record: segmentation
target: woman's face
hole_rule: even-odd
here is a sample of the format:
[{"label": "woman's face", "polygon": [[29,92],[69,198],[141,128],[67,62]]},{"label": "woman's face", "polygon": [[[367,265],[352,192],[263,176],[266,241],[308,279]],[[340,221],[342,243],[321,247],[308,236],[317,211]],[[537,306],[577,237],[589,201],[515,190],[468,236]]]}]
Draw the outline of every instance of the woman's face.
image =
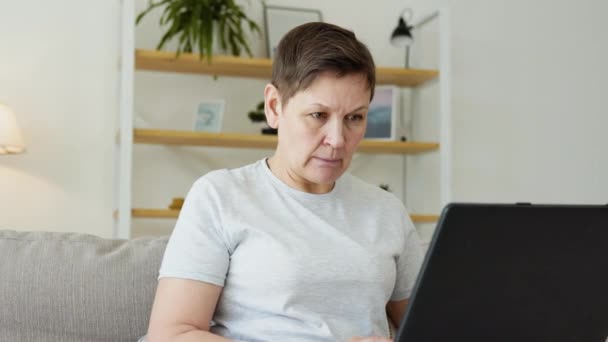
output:
[{"label": "woman's face", "polygon": [[278,128],[278,144],[276,154],[268,161],[272,172],[289,185],[303,191],[314,193],[324,193],[330,191],[334,183],[346,170],[350,164],[352,156],[365,133],[370,94],[367,81],[363,75],[355,74],[338,77],[330,73],[323,73],[306,89],[298,92],[288,100],[287,106],[282,106],[277,90],[273,85],[268,85],[265,90],[267,119],[271,127]]}]

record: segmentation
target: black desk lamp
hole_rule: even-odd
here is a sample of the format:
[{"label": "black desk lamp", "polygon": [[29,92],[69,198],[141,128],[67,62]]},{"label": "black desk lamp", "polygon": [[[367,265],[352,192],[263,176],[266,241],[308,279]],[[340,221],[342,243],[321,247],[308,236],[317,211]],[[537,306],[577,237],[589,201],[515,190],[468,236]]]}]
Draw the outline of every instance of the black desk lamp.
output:
[{"label": "black desk lamp", "polygon": [[413,37],[411,32],[414,26],[409,26],[404,18],[405,12],[409,13],[409,21],[411,22],[413,16],[413,12],[410,8],[406,8],[400,15],[397,27],[394,29],[390,40],[392,45],[399,47],[406,47],[405,68],[409,68],[409,53],[410,55],[409,47],[413,42]]}]

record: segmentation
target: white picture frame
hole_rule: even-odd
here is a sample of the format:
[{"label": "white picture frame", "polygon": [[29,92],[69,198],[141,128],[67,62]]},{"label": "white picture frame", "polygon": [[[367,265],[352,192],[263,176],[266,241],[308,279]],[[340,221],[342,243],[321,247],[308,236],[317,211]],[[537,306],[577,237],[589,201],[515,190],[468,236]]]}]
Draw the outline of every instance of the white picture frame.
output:
[{"label": "white picture frame", "polygon": [[369,107],[367,118],[367,123],[366,132],[364,138],[371,140],[399,140],[402,138],[398,136],[399,129],[400,107],[400,90],[398,86],[385,85],[375,87],[374,97]]},{"label": "white picture frame", "polygon": [[220,132],[222,127],[222,123],[225,106],[225,100],[203,100],[198,103],[194,116],[193,125],[193,131],[216,132]]},{"label": "white picture frame", "polygon": [[265,5],[264,8],[264,16],[266,32],[267,51],[269,59],[274,59],[276,49],[282,37],[292,29],[300,25],[311,22],[322,22],[322,13],[318,10],[289,7]]}]

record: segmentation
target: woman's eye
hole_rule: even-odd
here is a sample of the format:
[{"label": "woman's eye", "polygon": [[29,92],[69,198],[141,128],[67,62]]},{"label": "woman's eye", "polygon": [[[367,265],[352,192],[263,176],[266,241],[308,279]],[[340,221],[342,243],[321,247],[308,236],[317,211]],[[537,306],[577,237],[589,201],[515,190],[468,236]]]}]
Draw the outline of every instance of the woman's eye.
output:
[{"label": "woman's eye", "polygon": [[320,112],[315,112],[310,114],[313,118],[318,119],[323,118],[324,116],[324,114]]},{"label": "woman's eye", "polygon": [[364,119],[363,115],[359,114],[351,114],[346,117],[348,121],[360,121]]}]

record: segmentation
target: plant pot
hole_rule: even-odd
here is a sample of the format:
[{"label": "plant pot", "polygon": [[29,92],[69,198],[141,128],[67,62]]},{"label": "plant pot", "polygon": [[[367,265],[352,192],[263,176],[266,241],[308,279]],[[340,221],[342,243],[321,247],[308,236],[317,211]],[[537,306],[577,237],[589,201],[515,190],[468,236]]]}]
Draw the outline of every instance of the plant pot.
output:
[{"label": "plant pot", "polygon": [[262,134],[267,135],[277,135],[278,131],[279,130],[274,128],[268,127],[266,127],[261,129]]}]

